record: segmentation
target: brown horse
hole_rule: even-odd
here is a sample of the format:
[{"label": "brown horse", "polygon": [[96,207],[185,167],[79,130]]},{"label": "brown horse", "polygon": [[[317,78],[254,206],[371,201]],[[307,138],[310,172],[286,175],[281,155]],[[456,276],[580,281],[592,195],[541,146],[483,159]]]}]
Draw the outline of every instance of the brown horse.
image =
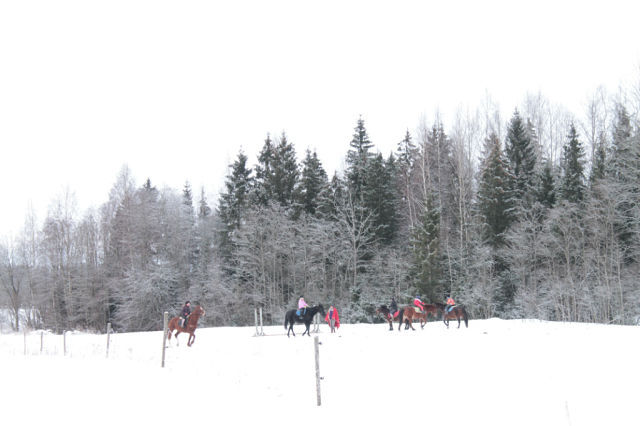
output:
[{"label": "brown horse", "polygon": [[453,319],[458,321],[458,328],[460,328],[460,320],[463,319],[466,327],[468,328],[468,316],[465,309],[464,305],[455,305],[449,310],[449,306],[439,303],[437,304],[439,309],[441,309],[443,313],[443,320],[448,329],[449,325],[449,320]]},{"label": "brown horse", "polygon": [[[388,323],[390,328],[389,329],[391,332],[393,329],[393,322],[394,318],[391,314],[389,309],[386,305],[382,305],[376,309],[376,314],[381,315]],[[397,319],[399,324],[399,330],[402,323],[402,311],[397,311],[395,314],[395,319]]]},{"label": "brown horse", "polygon": [[411,329],[415,330],[412,325],[413,320],[420,320],[420,325],[423,330],[428,320],[429,315],[436,317],[439,310],[437,306],[432,304],[424,304],[424,310],[421,312],[416,311],[417,308],[414,306],[409,306],[405,307],[402,311],[405,324],[405,329],[411,328]]},{"label": "brown horse", "polygon": [[199,305],[197,305],[194,310],[188,318],[186,324],[184,328],[180,326],[180,317],[174,317],[169,321],[168,326],[168,339],[170,342],[173,331],[176,330],[175,336],[177,344],[179,345],[179,342],[177,338],[179,334],[183,332],[189,334],[189,338],[187,344],[189,347],[193,344],[195,340],[195,330],[197,327],[198,321],[200,317],[205,315],[205,310]]}]

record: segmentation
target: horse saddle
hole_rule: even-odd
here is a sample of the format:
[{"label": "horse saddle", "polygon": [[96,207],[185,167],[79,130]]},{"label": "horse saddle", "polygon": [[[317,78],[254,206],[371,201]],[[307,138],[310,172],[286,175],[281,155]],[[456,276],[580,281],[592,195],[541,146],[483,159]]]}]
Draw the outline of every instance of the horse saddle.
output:
[{"label": "horse saddle", "polygon": [[414,309],[416,313],[422,313],[422,310],[420,308],[416,306],[415,308],[414,306]]}]

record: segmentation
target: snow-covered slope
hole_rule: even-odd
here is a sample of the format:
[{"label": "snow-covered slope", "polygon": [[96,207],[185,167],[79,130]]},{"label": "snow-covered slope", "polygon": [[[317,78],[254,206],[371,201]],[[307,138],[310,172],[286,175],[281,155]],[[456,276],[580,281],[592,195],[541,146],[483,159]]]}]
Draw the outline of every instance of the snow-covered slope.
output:
[{"label": "snow-covered slope", "polygon": [[[286,337],[284,327],[265,327],[266,337],[253,337],[255,328],[198,328],[194,346],[186,347],[186,336],[180,335],[181,346],[173,344],[166,350],[166,367],[161,369],[162,332],[112,334],[108,359],[106,355],[106,335],[67,333],[67,355],[63,355],[63,336],[33,332],[28,335],[26,357],[23,334],[0,334],[2,424],[20,420],[24,424],[107,425],[232,424],[322,424],[341,425],[354,419],[359,424],[386,424],[397,421],[419,424],[504,425],[575,425],[640,424],[638,400],[640,327],[493,319],[470,321],[468,329],[447,328],[440,322],[429,323],[424,330],[389,332],[387,325],[343,325],[337,334],[330,334],[327,325],[321,325],[320,368],[322,377],[322,406],[316,407],[315,371],[313,337]],[[294,329],[301,335],[303,325]]]}]

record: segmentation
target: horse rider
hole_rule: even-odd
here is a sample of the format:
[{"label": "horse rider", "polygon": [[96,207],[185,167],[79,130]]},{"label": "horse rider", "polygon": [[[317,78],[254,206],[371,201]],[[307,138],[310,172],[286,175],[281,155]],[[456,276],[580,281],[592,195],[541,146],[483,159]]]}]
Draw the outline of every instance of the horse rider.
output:
[{"label": "horse rider", "polygon": [[302,297],[301,295],[298,302],[298,309],[297,314],[299,317],[303,317],[306,312],[306,308],[309,306],[304,299],[303,295]]},{"label": "horse rider", "polygon": [[455,302],[453,298],[449,295],[446,300],[447,309],[447,313],[448,313],[452,310],[456,303]]},{"label": "horse rider", "polygon": [[416,296],[413,302],[414,305],[420,309],[420,312],[424,312],[424,304],[421,300],[419,296]]},{"label": "horse rider", "polygon": [[188,318],[191,314],[190,301],[186,301],[183,307],[182,308],[180,316],[181,320],[181,327],[184,329],[188,322]]},{"label": "horse rider", "polygon": [[398,306],[396,301],[394,297],[392,297],[390,305],[390,317],[392,321],[394,317],[394,315],[398,310]]}]

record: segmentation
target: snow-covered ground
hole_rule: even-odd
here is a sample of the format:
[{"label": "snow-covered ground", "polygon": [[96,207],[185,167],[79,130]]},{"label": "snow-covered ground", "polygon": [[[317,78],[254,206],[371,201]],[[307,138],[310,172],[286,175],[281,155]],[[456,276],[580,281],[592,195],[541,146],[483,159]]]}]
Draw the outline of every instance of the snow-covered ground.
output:
[{"label": "snow-covered ground", "polygon": [[316,398],[313,338],[300,336],[304,326],[296,325],[297,337],[287,338],[283,327],[265,327],[266,337],[254,337],[255,327],[197,329],[195,345],[186,347],[186,335],[180,335],[181,346],[171,345],[166,351],[166,367],[161,369],[162,332],[112,334],[108,359],[106,355],[106,335],[67,333],[67,355],[63,354],[63,336],[36,332],[28,333],[25,356],[24,334],[0,334],[0,354],[2,385],[0,389],[0,421],[4,424],[50,425],[101,425],[252,424],[341,425],[353,420],[360,424],[389,424],[396,421],[427,425],[437,424],[484,425],[585,425],[640,424],[639,385],[640,327],[493,319],[470,321],[468,329],[447,328],[440,322],[429,323],[425,330],[390,332],[387,325],[345,325],[333,336],[324,323],[319,333],[322,406],[316,406]]}]

